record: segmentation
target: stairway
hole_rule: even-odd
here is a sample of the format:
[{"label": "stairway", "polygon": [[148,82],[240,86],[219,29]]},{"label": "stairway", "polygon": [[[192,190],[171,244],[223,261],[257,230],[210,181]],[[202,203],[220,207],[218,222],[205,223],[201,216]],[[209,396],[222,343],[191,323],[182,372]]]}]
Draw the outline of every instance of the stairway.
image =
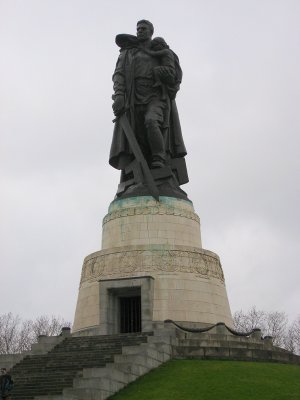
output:
[{"label": "stairway", "polygon": [[221,323],[201,329],[194,329],[181,326],[169,319],[163,323],[153,323],[153,333],[138,333],[101,336],[68,336],[51,350],[45,354],[27,356],[12,368],[11,374],[15,383],[13,391],[13,400],[105,400],[131,382],[171,358],[180,359],[213,359],[275,362],[300,364],[300,357],[273,345],[270,337],[262,338],[260,330],[256,329],[248,333],[239,333]]},{"label": "stairway", "polygon": [[125,334],[102,336],[68,337],[46,354],[38,355],[30,355],[24,358],[20,363],[16,364],[10,372],[13,378],[14,382],[13,396],[14,400],[25,400],[33,399],[37,396],[47,396],[47,398],[61,398],[64,388],[72,388],[74,378],[78,376],[83,376],[83,370],[88,369],[103,368],[106,364],[114,362],[114,357],[122,354],[122,349],[127,348],[135,347],[147,342],[149,334],[141,333],[135,333],[133,334]]},{"label": "stairway", "polygon": [[300,364],[300,357],[284,349],[274,346],[270,336],[262,337],[260,329],[254,329],[253,331],[246,333],[237,332],[227,326],[223,323],[219,323],[203,329],[191,329],[181,326],[168,319],[168,325],[174,326],[176,330],[176,340],[172,340],[173,358],[180,359],[204,359],[221,360],[252,361],[275,362],[294,364]]}]

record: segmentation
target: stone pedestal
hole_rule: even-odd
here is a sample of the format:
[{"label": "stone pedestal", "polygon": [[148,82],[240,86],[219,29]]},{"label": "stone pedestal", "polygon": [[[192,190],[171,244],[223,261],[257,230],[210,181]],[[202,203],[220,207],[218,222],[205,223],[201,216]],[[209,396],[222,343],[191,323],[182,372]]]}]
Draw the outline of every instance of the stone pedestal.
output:
[{"label": "stone pedestal", "polygon": [[200,327],[221,322],[232,327],[232,320],[225,286],[223,273],[219,258],[215,253],[202,249],[200,233],[200,221],[190,201],[167,197],[161,197],[159,203],[149,196],[142,196],[113,201],[103,221],[102,250],[87,256],[84,261],[73,328],[73,332],[110,334],[119,332],[119,297],[134,295],[141,297],[142,331],[150,330],[153,321],[157,322],[170,319],[188,326]]}]

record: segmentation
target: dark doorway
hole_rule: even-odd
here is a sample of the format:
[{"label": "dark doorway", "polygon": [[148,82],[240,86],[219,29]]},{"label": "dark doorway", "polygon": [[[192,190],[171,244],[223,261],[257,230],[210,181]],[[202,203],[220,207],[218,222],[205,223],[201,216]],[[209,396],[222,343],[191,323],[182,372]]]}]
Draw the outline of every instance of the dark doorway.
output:
[{"label": "dark doorway", "polygon": [[133,297],[120,297],[120,332],[122,333],[141,332],[141,296],[137,296]]}]

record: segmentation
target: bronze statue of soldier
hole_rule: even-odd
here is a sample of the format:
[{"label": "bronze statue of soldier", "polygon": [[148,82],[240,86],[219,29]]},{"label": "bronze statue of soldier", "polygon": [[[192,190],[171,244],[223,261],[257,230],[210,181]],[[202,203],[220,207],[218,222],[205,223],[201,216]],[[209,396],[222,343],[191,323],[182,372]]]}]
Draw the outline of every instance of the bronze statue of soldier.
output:
[{"label": "bronze statue of soldier", "polygon": [[116,38],[116,42],[120,49],[120,53],[113,76],[114,91],[113,98],[113,110],[116,117],[109,162],[115,168],[121,170],[121,180],[116,197],[123,197],[143,195],[151,195],[158,200],[158,195],[186,198],[186,194],[180,189],[180,185],[188,182],[188,178],[184,158],[186,151],[183,140],[175,99],[182,77],[182,73],[178,58],[162,38],[152,38],[154,30],[152,23],[146,20],[142,20],[137,23],[137,35],[119,34]]}]

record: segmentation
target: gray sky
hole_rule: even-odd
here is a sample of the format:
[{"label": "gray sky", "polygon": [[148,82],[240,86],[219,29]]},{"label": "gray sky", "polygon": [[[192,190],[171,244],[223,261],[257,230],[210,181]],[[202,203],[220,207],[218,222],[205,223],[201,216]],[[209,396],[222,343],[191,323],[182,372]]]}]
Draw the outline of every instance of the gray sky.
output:
[{"label": "gray sky", "polygon": [[0,0],[0,65],[1,199],[1,271],[0,314],[11,311],[25,318],[31,318],[41,314],[60,315],[69,320],[73,320],[82,263],[85,256],[101,248],[101,222],[115,194],[120,174],[107,164],[113,126],[111,104],[112,85],[111,77],[118,54],[114,39],[117,33],[135,33],[136,21],[143,18],[153,21],[156,36],[162,36],[179,56],[184,75],[177,102],[185,141],[188,152],[187,161],[190,183],[184,186],[201,220],[203,247],[217,253],[221,259],[232,311],[249,308],[253,305],[268,311],[286,311],[292,320],[300,314],[300,224],[299,189],[300,159],[299,155],[300,111],[300,2],[296,0],[231,0],[165,1],[27,0]]}]

